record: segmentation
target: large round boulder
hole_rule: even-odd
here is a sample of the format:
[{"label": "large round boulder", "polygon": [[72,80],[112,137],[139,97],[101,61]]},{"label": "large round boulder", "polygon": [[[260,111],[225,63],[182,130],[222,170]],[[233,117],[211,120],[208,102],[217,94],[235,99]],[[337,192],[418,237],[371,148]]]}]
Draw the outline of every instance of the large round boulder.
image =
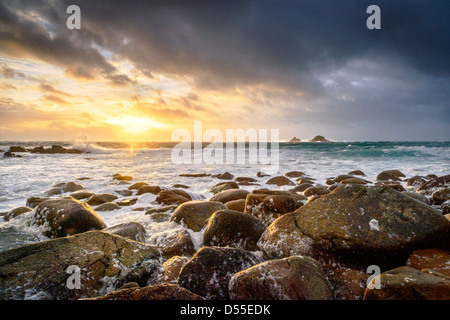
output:
[{"label": "large round boulder", "polygon": [[267,261],[235,274],[230,281],[230,298],[233,300],[334,300],[333,292],[322,267],[318,261],[312,258],[304,256],[294,256],[278,260],[273,260]]},{"label": "large round boulder", "polygon": [[203,242],[203,246],[237,247],[246,250],[253,251],[257,250],[257,243],[263,232],[265,231],[266,227],[262,221],[248,214],[231,210],[218,210],[210,217],[204,233]]},{"label": "large round boulder", "polygon": [[249,192],[245,190],[239,189],[232,189],[228,190],[225,190],[218,193],[212,196],[209,200],[212,201],[217,201],[223,203],[229,202],[230,201],[242,199],[246,199],[247,195]]},{"label": "large round boulder", "polygon": [[32,214],[32,223],[39,226],[43,227],[45,235],[52,238],[57,237],[63,237],[85,232],[91,230],[100,230],[106,228],[106,224],[89,205],[73,198],[69,197],[58,198],[50,199],[40,203]]},{"label": "large round boulder", "polygon": [[197,232],[201,230],[205,224],[205,223],[215,211],[226,209],[226,207],[223,203],[215,201],[202,201],[198,200],[196,201],[192,201],[186,202],[180,205],[173,213],[170,220],[175,222],[184,224],[188,228],[193,230]]},{"label": "large round boulder", "polygon": [[202,247],[181,270],[178,280],[178,284],[192,292],[211,300],[224,300],[229,299],[229,282],[232,276],[238,272],[242,271],[262,262],[262,260],[251,252],[236,248]]}]

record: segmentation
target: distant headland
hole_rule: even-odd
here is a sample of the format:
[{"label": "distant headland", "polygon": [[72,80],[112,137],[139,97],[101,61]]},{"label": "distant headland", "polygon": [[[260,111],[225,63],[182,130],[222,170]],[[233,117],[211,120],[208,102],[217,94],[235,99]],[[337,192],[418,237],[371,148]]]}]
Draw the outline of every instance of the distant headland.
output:
[{"label": "distant headland", "polygon": [[[312,139],[308,141],[310,142],[331,142],[331,141],[326,139],[324,136],[318,135],[319,136],[316,136]],[[296,137],[294,137],[288,142],[302,142],[302,140]]]}]

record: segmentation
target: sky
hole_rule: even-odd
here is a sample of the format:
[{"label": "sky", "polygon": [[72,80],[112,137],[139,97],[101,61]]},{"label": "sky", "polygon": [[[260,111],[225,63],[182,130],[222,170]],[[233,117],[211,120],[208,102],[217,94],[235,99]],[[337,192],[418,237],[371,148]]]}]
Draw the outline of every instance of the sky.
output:
[{"label": "sky", "polygon": [[[90,141],[170,141],[175,129],[193,130],[194,121],[201,121],[204,129],[278,129],[281,141],[295,137],[306,140],[320,134],[334,141],[379,140],[450,140],[450,1],[319,0],[309,1],[258,0],[252,1],[154,1],[0,0],[0,140],[31,140],[70,141],[84,136]],[[369,30],[366,25],[368,5],[377,4],[381,10],[381,29]],[[69,5],[78,5],[81,10],[81,29],[69,30],[66,25]]]}]

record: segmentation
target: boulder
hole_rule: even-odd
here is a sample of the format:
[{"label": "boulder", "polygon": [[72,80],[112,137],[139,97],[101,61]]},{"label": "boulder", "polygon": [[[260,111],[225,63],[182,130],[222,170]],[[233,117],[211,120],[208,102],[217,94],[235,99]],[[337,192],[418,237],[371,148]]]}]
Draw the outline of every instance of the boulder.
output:
[{"label": "boulder", "polygon": [[29,197],[26,202],[26,206],[33,209],[40,203],[49,199],[51,198],[45,197]]},{"label": "boulder", "polygon": [[348,175],[354,175],[361,176],[365,176],[365,173],[363,171],[359,170],[355,170],[350,172],[349,171]]},{"label": "boulder", "polygon": [[427,181],[428,179],[425,178],[420,176],[413,176],[407,180],[406,185],[408,187],[419,187]]},{"label": "boulder", "polygon": [[307,196],[305,197],[319,196],[328,194],[330,192],[324,187],[317,186],[315,187],[310,187],[305,190],[304,189],[303,195]]},{"label": "boulder", "polygon": [[182,184],[173,184],[172,187],[175,188],[189,189],[190,187],[186,185]]},{"label": "boulder", "polygon": [[82,185],[75,182],[69,182],[67,183],[66,183],[62,186],[61,187],[64,192],[65,193],[70,192],[74,192],[82,190],[85,190],[85,187]]},{"label": "boulder", "polygon": [[17,217],[22,214],[32,211],[32,209],[28,207],[20,207],[13,209],[8,212],[4,215],[4,219],[7,221],[9,221]]},{"label": "boulder", "polygon": [[92,230],[99,230],[103,229],[107,226],[103,221],[91,207],[85,203],[70,197],[64,197],[49,199],[40,203],[32,214],[32,224],[44,227],[43,234],[51,238],[58,237],[63,237]]},{"label": "boulder", "polygon": [[157,283],[162,284],[176,284],[178,280],[178,277],[182,268],[189,260],[189,258],[181,256],[173,256],[173,257],[166,261],[163,265],[164,271],[160,278],[158,279]]},{"label": "boulder", "polygon": [[224,172],[224,173],[217,175],[216,178],[226,180],[232,180],[234,178],[234,174],[233,176],[232,174],[228,172]]},{"label": "boulder", "polygon": [[285,174],[286,177],[291,178],[298,178],[304,176],[305,174],[304,172],[296,171],[290,171]]},{"label": "boulder", "polygon": [[281,194],[277,195],[271,194],[254,194],[252,193],[247,196],[245,207],[245,212],[252,216],[261,220],[264,224],[268,226],[275,220],[284,214],[295,211],[297,207],[293,197],[286,195]]},{"label": "boulder", "polygon": [[337,176],[331,179],[334,181],[332,182],[339,183],[344,180],[349,179],[355,178],[354,176],[350,175],[339,175]]},{"label": "boulder", "polygon": [[380,181],[389,181],[387,180],[397,181],[401,180],[399,176],[388,171],[384,171],[377,175],[376,180]]},{"label": "boulder", "polygon": [[44,192],[44,193],[47,197],[51,197],[53,196],[62,194],[63,192],[62,188],[58,187],[53,187],[49,189]]},{"label": "boulder", "polygon": [[120,195],[126,197],[128,197],[132,195],[134,193],[130,190],[116,190],[115,192]]},{"label": "boulder", "polygon": [[166,206],[160,207],[148,209],[145,213],[145,215],[151,215],[155,213],[167,213],[175,210],[179,205],[170,205]]},{"label": "boulder", "polygon": [[426,204],[430,204],[430,202],[427,197],[421,194],[414,192],[407,191],[403,193],[403,194],[413,198]]},{"label": "boulder", "polygon": [[289,191],[294,192],[303,192],[310,187],[313,187],[313,184],[309,183],[303,183],[299,185],[298,185],[295,187],[289,190]]},{"label": "boulder", "polygon": [[103,229],[103,231],[112,234],[124,237],[131,240],[140,242],[145,243],[145,240],[148,234],[143,225],[137,222],[126,222]]},{"label": "boulder", "polygon": [[391,181],[377,181],[379,182],[375,182],[374,185],[379,186],[385,186],[401,192],[403,192],[407,190],[399,183],[401,182]]},{"label": "boulder", "polygon": [[431,201],[436,205],[440,205],[446,201],[450,200],[450,188],[445,188],[433,192],[431,196]]},{"label": "boulder", "polygon": [[9,150],[10,152],[17,153],[25,153],[29,151],[29,149],[28,151],[25,147],[19,146],[11,146]]},{"label": "boulder", "polygon": [[200,231],[211,216],[215,211],[226,209],[226,206],[220,202],[214,201],[190,201],[180,205],[173,213],[169,221],[173,221],[177,223],[181,223],[190,229],[196,232]]},{"label": "boulder", "polygon": [[370,181],[356,177],[352,177],[354,178],[352,178],[345,179],[339,182],[342,184],[368,184],[369,182]]},{"label": "boulder", "polygon": [[207,177],[211,176],[211,174],[203,173],[187,173],[183,174],[179,174],[180,177],[191,177],[195,178],[202,177]]},{"label": "boulder", "polygon": [[185,192],[182,192],[182,190],[163,190],[158,193],[155,202],[168,205],[173,204],[179,204],[190,201],[192,200],[191,196]]},{"label": "boulder", "polygon": [[[156,273],[160,266],[160,255],[157,249],[151,246],[136,242],[100,231],[91,231],[64,238],[60,238],[41,242],[2,252],[0,252],[0,300],[8,299],[21,300],[39,296],[43,296],[53,300],[59,300],[76,299],[86,297],[94,297],[108,292],[109,288],[114,288],[114,282],[108,282],[120,276],[128,269],[142,261],[147,261],[153,265],[152,273]],[[74,274],[76,269],[80,270],[80,289],[72,290],[68,288],[68,284],[74,284],[69,277]]]},{"label": "boulder", "polygon": [[418,270],[422,270],[427,269],[435,271],[446,276],[450,278],[450,251],[435,249],[424,249],[420,250],[414,250],[408,258],[405,265],[414,268]]},{"label": "boulder", "polygon": [[80,190],[70,193],[70,196],[78,200],[86,199],[90,197],[95,194],[92,192],[91,192],[84,190]]},{"label": "boulder", "polygon": [[227,208],[227,209],[236,211],[243,212],[245,211],[245,207],[246,201],[245,199],[238,199],[240,200],[235,200],[225,203],[225,205]]},{"label": "boulder", "polygon": [[450,175],[447,175],[435,178],[434,178],[426,182],[419,187],[417,191],[422,191],[420,190],[428,191],[436,189],[445,187],[450,184]]},{"label": "boulder", "polygon": [[163,190],[158,186],[153,186],[145,185],[138,189],[137,195],[143,195],[141,194],[151,193],[155,195],[157,195]]},{"label": "boulder", "polygon": [[257,251],[257,243],[263,232],[265,231],[266,227],[262,221],[248,214],[231,210],[218,210],[209,219],[204,232],[203,241],[203,246],[235,247],[250,251]]},{"label": "boulder", "polygon": [[222,182],[215,185],[209,189],[210,192],[214,194],[216,194],[223,191],[233,189],[239,189],[239,185],[236,182],[232,181],[228,181],[226,182]]},{"label": "boulder", "polygon": [[249,268],[263,261],[251,252],[236,248],[203,247],[185,264],[180,273],[178,280],[178,284],[190,291],[204,297],[209,300],[225,300],[229,299],[229,282],[232,276],[236,273]]},{"label": "boulder", "polygon": [[133,178],[130,176],[128,176],[120,174],[114,174],[113,177],[114,180],[123,181],[131,181]]},{"label": "boulder", "polygon": [[358,270],[347,268],[333,268],[333,270],[327,270],[327,276],[329,280],[332,284],[334,288],[334,295],[336,300],[363,300],[364,294],[366,288],[369,275],[365,272]]},{"label": "boulder", "polygon": [[107,193],[103,194],[95,194],[88,198],[88,199],[84,202],[92,206],[99,205],[109,202],[111,202],[117,199],[118,199],[118,197],[114,195]]},{"label": "boulder", "polygon": [[333,292],[322,267],[319,262],[309,257],[303,256],[295,256],[277,260],[267,261],[235,274],[231,279],[229,284],[230,296],[231,300],[334,300]]},{"label": "boulder", "polygon": [[97,212],[109,211],[120,210],[121,208],[118,204],[111,202],[106,202],[108,203],[104,203],[96,207],[95,210]]},{"label": "boulder", "polygon": [[269,179],[266,183],[266,184],[271,185],[284,186],[286,185],[291,186],[295,186],[295,183],[291,181],[291,180],[284,176],[279,176]]},{"label": "boulder", "polygon": [[259,181],[255,179],[250,177],[237,177],[233,180],[237,183],[244,182],[257,182]]},{"label": "boulder", "polygon": [[166,301],[181,300],[205,300],[200,296],[195,294],[177,285],[173,284],[163,284],[159,285],[148,286],[141,288],[132,288],[115,291],[110,293],[105,296],[96,298],[90,300],[162,300]]},{"label": "boulder", "polygon": [[450,241],[450,224],[442,215],[440,211],[390,188],[371,186],[348,185],[339,187],[331,193],[320,198],[309,204],[299,208],[295,212],[295,224],[302,232],[311,238],[324,249],[340,256],[344,259],[355,259],[354,262],[372,261],[376,260],[394,263],[394,260],[403,261],[412,250],[427,247],[435,243]]},{"label": "boulder", "polygon": [[191,237],[189,233],[184,229],[176,229],[172,230],[169,230],[154,234],[149,237],[148,243],[153,245],[159,249],[164,258],[170,258],[174,256],[192,256],[196,251]]},{"label": "boulder", "polygon": [[425,272],[420,271],[410,267],[404,266],[382,273],[380,276],[379,281],[380,287],[379,289],[368,287],[365,291],[364,300],[450,300],[450,279]]},{"label": "boulder", "polygon": [[230,201],[241,199],[246,199],[247,195],[249,192],[245,190],[239,189],[233,189],[229,190],[226,190],[218,193],[212,196],[209,200],[210,201],[217,201],[222,203],[226,203]]},{"label": "boulder", "polygon": [[144,186],[148,186],[149,185],[145,182],[139,182],[135,183],[128,187],[128,190],[138,190],[142,187]]},{"label": "boulder", "polygon": [[116,202],[117,205],[121,207],[127,206],[131,206],[135,204],[136,204],[137,200],[138,200],[137,198],[133,198],[131,199],[126,199],[119,201]]}]

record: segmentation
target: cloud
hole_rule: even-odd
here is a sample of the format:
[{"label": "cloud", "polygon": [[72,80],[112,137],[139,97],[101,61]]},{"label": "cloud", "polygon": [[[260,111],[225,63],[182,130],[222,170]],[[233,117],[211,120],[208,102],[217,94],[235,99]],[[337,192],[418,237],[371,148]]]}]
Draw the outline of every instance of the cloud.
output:
[{"label": "cloud", "polygon": [[44,95],[43,97],[45,101],[49,102],[53,104],[67,105],[70,103],[65,100],[57,96],[53,95]]},{"label": "cloud", "polygon": [[[172,118],[189,119],[195,116],[215,117],[228,126],[251,122],[253,126],[279,126],[289,135],[312,135],[324,133],[337,139],[353,139],[363,136],[369,139],[382,139],[388,134],[406,139],[436,138],[448,140],[450,59],[449,18],[450,3],[444,1],[429,3],[421,1],[377,1],[382,13],[382,30],[366,29],[366,8],[373,3],[367,0],[353,1],[322,0],[286,1],[123,1],[119,0],[99,1],[77,0],[82,12],[82,30],[70,31],[65,27],[66,9],[70,1],[0,1],[0,54],[39,59],[62,68],[68,76],[81,80],[107,79],[108,83],[120,87],[136,86],[138,76],[146,75],[154,80],[157,74],[183,78],[193,95],[174,99],[155,94],[158,105],[136,100],[136,110],[168,121]],[[135,69],[129,74],[117,69],[116,61],[126,61]],[[238,102],[217,102],[219,94],[235,98]],[[240,107],[241,117],[237,116]]]},{"label": "cloud", "polygon": [[51,85],[46,83],[40,83],[39,87],[38,88],[40,91],[53,94],[60,95],[68,97],[69,97],[73,96],[61,90],[58,90]]}]

